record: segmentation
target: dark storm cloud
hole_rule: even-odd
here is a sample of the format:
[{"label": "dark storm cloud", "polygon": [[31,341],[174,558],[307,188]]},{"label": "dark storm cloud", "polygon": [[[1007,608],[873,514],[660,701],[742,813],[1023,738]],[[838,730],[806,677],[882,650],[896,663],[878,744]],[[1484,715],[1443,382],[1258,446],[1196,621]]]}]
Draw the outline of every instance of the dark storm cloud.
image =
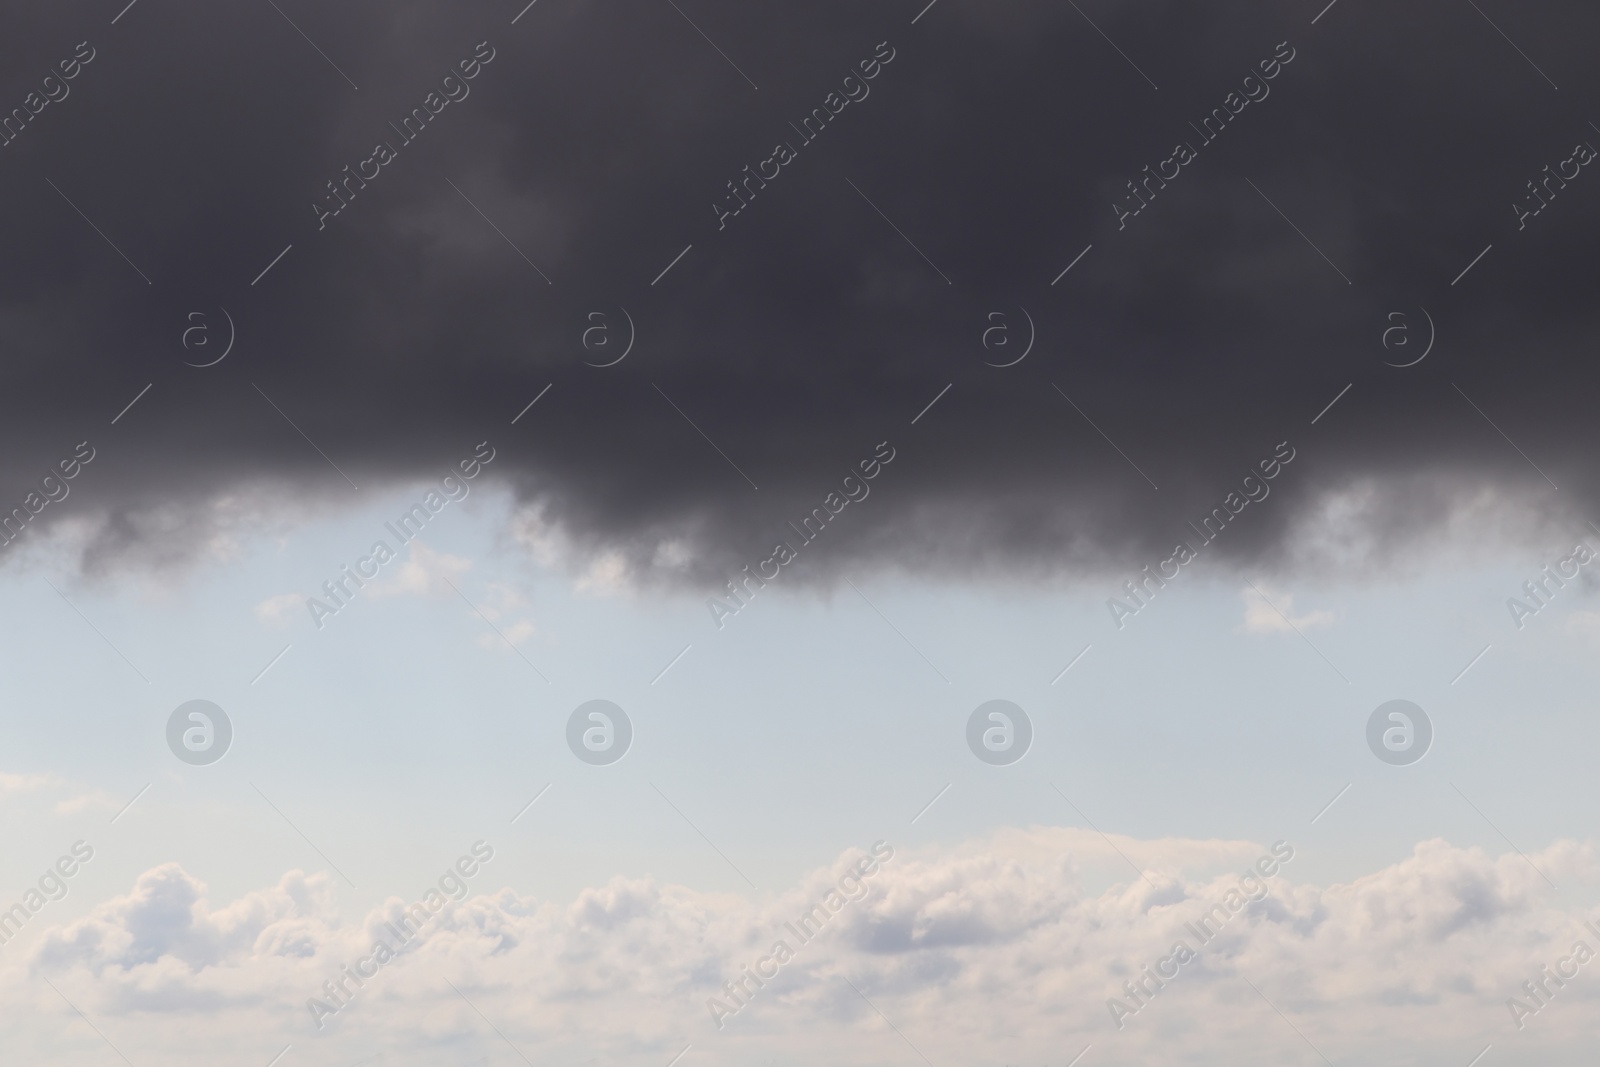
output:
[{"label": "dark storm cloud", "polygon": [[[1600,133],[1587,123],[1598,13],[1578,2],[1484,8],[1442,0],[1405,6],[1294,4],[1020,4],[912,3],[777,5],[574,2],[494,4],[263,3],[137,3],[61,5],[16,18],[0,49],[0,105],[30,113],[1,155],[0,333],[6,506],[85,438],[100,451],[93,466],[39,523],[73,514],[102,523],[85,566],[171,561],[208,533],[219,499],[250,489],[314,515],[404,477],[430,477],[487,438],[501,451],[494,471],[584,551],[619,550],[645,573],[665,542],[686,544],[701,575],[754,562],[883,440],[898,457],[804,563],[824,570],[867,557],[917,569],[1042,571],[1143,561],[1164,553],[1284,440],[1298,457],[1211,551],[1234,559],[1273,557],[1326,493],[1369,484],[1366,531],[1383,551],[1434,528],[1474,492],[1549,515],[1593,515],[1594,226],[1600,212],[1600,173],[1583,167],[1522,230],[1511,204]],[[85,40],[95,52],[63,98],[31,114],[29,93]],[[1135,216],[1127,185],[1148,168],[1173,176]],[[328,188],[348,167],[371,178],[335,216]],[[728,182],[780,168],[736,216]],[[590,312],[603,312],[612,348],[584,350]],[[797,126],[830,102],[839,112],[811,143]],[[1404,311],[1411,347],[1386,351],[1379,339]],[[223,307],[238,326],[235,351],[206,370],[224,339]],[[1428,360],[1397,370],[1426,343],[1425,306],[1440,335]],[[180,336],[201,320],[214,346],[185,352]],[[638,332],[627,360],[602,369],[626,341],[625,307]],[[1027,340],[1023,307],[1038,329],[1032,353],[1005,369]],[[409,143],[400,123],[419,107],[429,121]],[[984,349],[985,330],[1003,322],[1010,347]],[[1197,126],[1238,108],[1211,144]],[[859,64],[892,54],[866,81]],[[1195,158],[1164,165],[1185,142]]]}]

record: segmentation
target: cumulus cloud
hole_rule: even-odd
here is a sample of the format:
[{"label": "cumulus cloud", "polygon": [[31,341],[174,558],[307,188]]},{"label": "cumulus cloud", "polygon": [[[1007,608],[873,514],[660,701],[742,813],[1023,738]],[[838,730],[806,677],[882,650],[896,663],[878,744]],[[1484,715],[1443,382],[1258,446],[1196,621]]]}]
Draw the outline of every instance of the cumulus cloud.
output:
[{"label": "cumulus cloud", "polygon": [[397,567],[392,567],[376,582],[371,585],[369,595],[379,597],[413,595],[456,596],[450,585],[472,568],[472,560],[435,550],[415,538],[409,544],[406,557]]},{"label": "cumulus cloud", "polygon": [[119,802],[103,790],[87,787],[60,776],[45,774],[24,774],[0,772],[0,798],[9,797],[55,796],[53,807],[57,815],[71,815],[90,808],[116,807]]},{"label": "cumulus cloud", "polygon": [[285,624],[290,613],[297,609],[302,609],[306,599],[298,593],[285,593],[270,597],[256,604],[252,609],[256,617],[266,625],[280,626]]},{"label": "cumulus cloud", "polygon": [[[1261,1002],[1251,983],[1334,1060],[1413,1055],[1466,1042],[1529,1040],[1556,1052],[1586,1048],[1588,1014],[1600,1001],[1600,982],[1572,982],[1520,1038],[1505,1003],[1539,966],[1567,953],[1594,911],[1560,906],[1524,857],[1424,840],[1403,860],[1343,884],[1317,885],[1298,877],[1292,860],[1266,881],[1270,895],[1244,907],[1209,944],[1198,944],[1184,926],[1224,899],[1267,845],[1216,841],[1125,842],[1167,859],[1167,870],[1089,891],[1081,874],[1099,835],[1050,827],[1011,831],[937,850],[901,851],[864,879],[865,896],[836,908],[809,943],[785,926],[820,905],[867,852],[852,849],[787,892],[756,901],[643,878],[616,878],[563,902],[530,898],[507,888],[441,904],[424,933],[364,986],[319,1035],[305,1002],[381,939],[406,902],[392,897],[353,923],[339,918],[329,877],[298,872],[225,904],[211,902],[205,885],[173,863],[143,873],[130,891],[40,938],[28,963],[102,1021],[172,1050],[171,1063],[204,1062],[158,1036],[179,1025],[215,1040],[266,1026],[336,1054],[375,1041],[396,1065],[429,1062],[425,1047],[465,1059],[490,1048],[479,1011],[531,1057],[644,1055],[665,1061],[691,1041],[704,1062],[734,1064],[770,1049],[778,1062],[872,1063],[907,1052],[883,1019],[939,1062],[1054,1062],[1093,1042],[1101,1062],[1138,1064],[1181,1041],[1180,1061],[1276,1064],[1307,1055],[1301,1039]],[[1200,954],[1118,1030],[1106,1004],[1184,937]],[[794,957],[761,987],[745,985],[747,1005],[718,1029],[706,1005],[783,939]],[[1594,844],[1561,840],[1527,858],[1562,883],[1594,885],[1600,868]]]},{"label": "cumulus cloud", "polygon": [[1590,644],[1600,645],[1600,612],[1579,609],[1569,612],[1564,623],[1566,631]]},{"label": "cumulus cloud", "polygon": [[11,794],[31,793],[61,784],[62,780],[51,775],[35,774],[21,774],[0,772],[0,795]]},{"label": "cumulus cloud", "polygon": [[480,634],[474,639],[480,647],[492,650],[503,650],[507,642],[514,646],[521,645],[537,633],[536,627],[529,620],[521,620],[498,628],[500,635]]},{"label": "cumulus cloud", "polygon": [[1247,586],[1239,592],[1245,606],[1243,626],[1245,632],[1259,635],[1300,631],[1333,623],[1336,617],[1332,612],[1318,608],[1300,615],[1294,615],[1293,594],[1265,586]]},{"label": "cumulus cloud", "polygon": [[121,802],[101,789],[75,793],[56,802],[54,809],[57,814],[65,816],[76,814],[82,811],[92,809],[115,809],[121,806]]}]

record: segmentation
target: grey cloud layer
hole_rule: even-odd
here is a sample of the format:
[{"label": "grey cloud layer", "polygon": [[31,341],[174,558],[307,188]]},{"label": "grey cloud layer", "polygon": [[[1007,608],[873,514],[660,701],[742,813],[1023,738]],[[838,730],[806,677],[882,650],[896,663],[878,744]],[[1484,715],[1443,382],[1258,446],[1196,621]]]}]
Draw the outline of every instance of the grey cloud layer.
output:
[{"label": "grey cloud layer", "polygon": [[[1497,21],[1562,89],[1558,92],[1471,7],[1440,2],[1382,10],[1258,3],[1083,5],[1138,70],[1070,6],[937,4],[912,26],[920,5],[694,6],[694,27],[668,4],[621,13],[603,4],[513,4],[361,4],[287,9],[328,62],[275,11],[138,5],[118,21],[82,8],[28,14],[3,44],[3,99],[23,101],[44,71],[87,39],[96,58],[0,155],[8,238],[0,258],[0,434],[10,495],[92,431],[102,456],[59,510],[101,523],[86,566],[155,559],[209,536],[217,500],[250,485],[335,507],[348,487],[284,415],[363,489],[426,473],[491,432],[507,440],[497,475],[584,549],[619,551],[646,577],[670,540],[686,544],[692,577],[738,568],[878,440],[893,439],[904,457],[869,515],[829,531],[835,547],[807,564],[823,571],[867,555],[930,571],[1112,565],[1165,553],[1260,456],[1287,438],[1303,453],[1295,477],[1216,545],[1221,558],[1277,556],[1330,492],[1376,484],[1365,534],[1379,544],[1418,536],[1483,487],[1542,515],[1593,515],[1591,233],[1598,207],[1583,172],[1517,229],[1529,183],[1590,139],[1587,47],[1600,16],[1576,1],[1497,13]],[[179,340],[191,311],[238,322],[237,349],[215,368],[190,369]],[[313,205],[385,137],[399,152],[322,231]],[[777,138],[798,152],[721,231],[729,180],[774,155]],[[1440,333],[1429,359],[1405,370],[1379,340],[1399,310],[1422,343],[1424,306]],[[998,310],[1021,345],[1024,307],[1038,327],[1029,358],[1002,370],[980,341]],[[638,332],[628,359],[602,370],[581,342],[597,310],[622,343],[625,307]],[[1161,166],[1184,140],[1199,152],[1130,219],[1127,183]],[[862,100],[827,103],[884,41],[894,54]],[[462,99],[439,80],[483,42],[495,52]],[[411,143],[387,132],[434,91],[445,101]],[[1294,54],[1262,98],[1241,81],[1285,43]],[[1240,110],[1210,145],[1196,128],[1214,107]],[[814,136],[801,123],[818,106],[839,112]],[[154,387],[114,428],[105,425],[149,382]],[[1314,428],[1308,423],[1348,383],[1353,388]],[[549,383],[552,390],[512,428],[509,421]],[[1450,282],[1489,243],[1495,246],[1457,285]]]}]

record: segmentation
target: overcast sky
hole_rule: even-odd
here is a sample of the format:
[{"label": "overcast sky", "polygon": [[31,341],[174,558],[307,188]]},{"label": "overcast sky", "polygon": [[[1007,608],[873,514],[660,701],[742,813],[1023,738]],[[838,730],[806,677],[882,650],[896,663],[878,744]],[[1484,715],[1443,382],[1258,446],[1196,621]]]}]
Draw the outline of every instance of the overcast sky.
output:
[{"label": "overcast sky", "polygon": [[[1070,2],[741,5],[722,2],[197,3],[77,1],[10,12],[0,54],[0,574],[8,699],[0,767],[0,1037],[28,1063],[455,1064],[1190,1064],[1591,1062],[1600,948],[1593,705],[1600,645],[1600,489],[1594,443],[1595,38],[1600,16],[1583,4]],[[419,900],[428,923],[354,993],[335,984]],[[1221,935],[1177,962],[1173,942],[1274,854]],[[879,862],[810,942],[786,930],[867,856]],[[724,984],[771,965],[779,972],[742,1000]],[[1130,993],[1146,965],[1177,978]]]}]

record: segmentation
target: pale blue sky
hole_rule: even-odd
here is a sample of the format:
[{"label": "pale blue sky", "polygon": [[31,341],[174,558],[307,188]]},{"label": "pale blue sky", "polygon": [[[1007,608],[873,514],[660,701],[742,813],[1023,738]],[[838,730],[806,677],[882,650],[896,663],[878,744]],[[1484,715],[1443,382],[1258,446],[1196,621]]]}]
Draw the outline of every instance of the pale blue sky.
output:
[{"label": "pale blue sky", "polygon": [[[862,573],[849,576],[906,640],[845,584],[828,593],[777,582],[719,633],[698,592],[599,594],[533,562],[503,539],[507,499],[480,488],[465,506],[451,504],[424,534],[429,549],[472,561],[454,580],[475,603],[489,603],[497,582],[527,597],[500,625],[530,620],[537,632],[519,645],[548,685],[451,592],[378,598],[367,591],[318,633],[300,606],[269,626],[251,608],[274,595],[308,591],[366,549],[418,491],[243,543],[239,559],[182,574],[85,585],[54,570],[45,573],[152,683],[148,685],[32,570],[9,569],[0,581],[18,625],[4,656],[11,700],[34,711],[15,717],[0,770],[57,776],[122,802],[154,785],[114,827],[101,807],[62,817],[10,807],[0,893],[18,891],[75,836],[106,847],[83,881],[109,894],[155,863],[176,859],[225,899],[295,868],[328,866],[256,793],[265,793],[359,888],[341,899],[353,910],[412,888],[476,837],[503,847],[487,879],[558,899],[622,872],[747,894],[750,886],[663,799],[663,793],[759,888],[774,893],[845,847],[884,837],[910,844],[958,840],[1004,826],[1083,823],[1051,781],[1101,830],[1143,838],[1303,839],[1306,877],[1343,878],[1393,861],[1430,836],[1501,851],[1506,844],[1461,794],[1526,851],[1563,836],[1585,837],[1600,791],[1589,772],[1597,634],[1578,632],[1593,599],[1574,583],[1519,634],[1503,603],[1541,563],[1536,554],[1492,566],[1439,566],[1406,580],[1287,587],[1257,575],[1294,617],[1331,611],[1336,621],[1295,632],[1245,633],[1244,582],[1204,556],[1119,633],[1103,604],[1117,580],[980,586]],[[1034,749],[1012,768],[982,766],[963,746],[965,718],[979,702],[999,697],[1018,702],[1035,721]],[[1415,700],[1434,718],[1435,749],[1414,768],[1384,767],[1364,747],[1365,718],[1381,701]],[[611,768],[581,765],[563,746],[566,716],[596,696],[618,701],[635,722],[634,749]],[[217,701],[235,722],[234,750],[212,767],[183,766],[164,748],[165,717],[194,697]],[[1312,817],[1348,782],[1353,787],[1313,828]],[[254,686],[249,682],[289,642],[293,649]],[[513,826],[510,818],[548,783],[550,791]],[[1494,647],[1455,686],[1450,681],[1491,641]],[[1054,686],[1050,681],[1089,643],[1094,647]],[[914,824],[910,820],[948,783],[951,788]],[[658,672],[689,644],[693,648],[652,686]]]}]

